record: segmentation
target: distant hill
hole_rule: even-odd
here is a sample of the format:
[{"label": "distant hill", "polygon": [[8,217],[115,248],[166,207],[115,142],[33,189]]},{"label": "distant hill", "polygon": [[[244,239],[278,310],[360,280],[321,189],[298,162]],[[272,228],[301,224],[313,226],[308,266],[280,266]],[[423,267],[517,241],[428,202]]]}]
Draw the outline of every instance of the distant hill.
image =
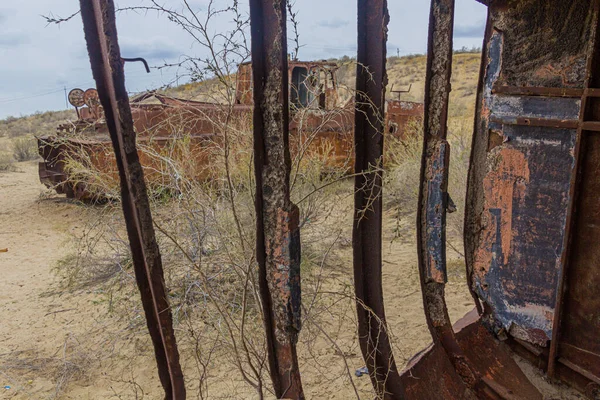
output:
[{"label": "distant hill", "polygon": [[20,117],[10,117],[0,120],[0,137],[8,137],[10,138],[27,135],[36,135],[55,130],[57,125],[67,120],[76,118],[76,114],[74,110],[65,110],[61,111],[56,111],[38,112],[28,116]]},{"label": "distant hill", "polygon": [[[481,54],[477,52],[460,52],[454,54],[453,61],[452,90],[450,102],[450,115],[457,115],[472,114],[474,110],[474,103],[480,67]],[[388,57],[388,75],[387,98],[396,98],[397,94],[391,93],[393,91],[411,89],[409,93],[402,93],[401,98],[405,100],[423,102],[425,78],[426,55],[410,55],[401,57]],[[184,84],[164,91],[167,95],[194,100],[209,101],[216,84],[215,80],[209,80],[204,82]],[[339,85],[342,92],[346,89],[352,89],[354,84],[356,64],[354,59],[345,57],[341,59],[333,59],[327,60],[338,62],[340,66],[337,75]],[[351,95],[348,90],[346,97]]]},{"label": "distant hill", "polygon": [[[407,90],[412,83],[411,92],[401,94],[403,100],[422,101],[424,89],[426,55],[411,55],[400,57],[388,57],[388,76],[387,97],[392,98],[396,96],[390,90]],[[451,114],[472,113],[474,108],[474,96],[476,92],[478,75],[480,64],[480,53],[466,53],[454,54],[451,102]],[[33,136],[51,132],[61,123],[67,120],[75,118],[74,109],[54,112],[40,112],[24,117],[10,117],[0,121],[0,137],[12,138],[27,135]],[[202,82],[185,84],[164,90],[165,94],[188,99],[209,100],[207,93],[214,91],[217,86],[215,80]],[[338,81],[341,89],[353,87],[356,67],[353,59],[345,57],[331,60],[339,62]]]}]

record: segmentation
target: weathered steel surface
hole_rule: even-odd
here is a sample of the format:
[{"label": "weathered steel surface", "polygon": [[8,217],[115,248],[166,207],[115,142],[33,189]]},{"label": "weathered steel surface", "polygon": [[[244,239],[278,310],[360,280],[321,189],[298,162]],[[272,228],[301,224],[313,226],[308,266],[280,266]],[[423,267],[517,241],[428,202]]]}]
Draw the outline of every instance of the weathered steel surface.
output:
[{"label": "weathered steel surface", "polygon": [[526,0],[520,1],[502,0],[492,2],[489,7],[491,25],[487,28],[503,34],[504,49],[502,59],[504,63],[502,74],[497,81],[498,85],[506,86],[525,87],[582,88],[587,62],[586,52],[592,30],[594,0],[575,0],[567,2],[558,0]]},{"label": "weathered steel surface", "polygon": [[576,95],[583,90],[586,60],[586,41],[590,36],[590,1],[563,2],[547,0],[542,2],[526,1],[507,5],[493,3],[490,7],[484,54],[484,70],[478,96],[478,105],[467,205],[465,237],[467,260],[472,287],[489,308],[490,322],[497,331],[503,330],[520,339],[543,346],[551,339],[556,293],[559,282],[568,205],[570,201],[570,183],[574,170],[574,150],[581,100]]},{"label": "weathered steel surface", "polygon": [[277,398],[304,399],[296,351],[296,345],[301,327],[300,306],[300,237],[298,223],[298,208],[289,199],[289,178],[291,165],[289,145],[288,67],[287,63],[286,0],[250,0],[254,93],[254,148],[256,192],[257,244],[256,253],[259,266],[259,277],[271,377]]},{"label": "weathered steel surface", "polygon": [[457,340],[469,360],[481,375],[485,386],[482,391],[484,396],[489,398],[541,400],[542,396],[536,387],[530,382],[514,360],[507,346],[493,337],[481,323],[477,312],[474,310],[453,325]]},{"label": "weathered steel surface", "polygon": [[570,176],[573,171],[573,161],[574,131],[566,129],[556,129],[551,133],[547,132],[550,128],[503,125],[502,130],[492,131],[491,135],[500,135],[504,143],[489,150],[488,163],[493,166],[484,179],[484,229],[480,240],[478,253],[474,256],[473,275],[476,289],[480,296],[493,310],[494,319],[501,325],[496,329],[503,328],[513,336],[543,346],[551,337],[553,310],[556,299],[555,290],[558,283],[558,271],[566,218]]},{"label": "weathered steel surface", "polygon": [[441,345],[448,357],[452,366],[468,388],[480,391],[483,386],[479,374],[474,369],[456,341],[448,313],[444,295],[446,276],[445,234],[446,228],[446,211],[448,196],[449,145],[446,140],[448,104],[452,61],[452,44],[454,9],[454,0],[432,0],[430,18],[427,69],[425,87],[425,108],[423,153],[417,219],[417,237],[419,268],[424,307],[427,323],[435,345]]},{"label": "weathered steel surface", "polygon": [[571,178],[571,190],[572,202],[569,208],[570,220],[567,226],[567,249],[563,253],[564,269],[562,283],[558,289],[553,335],[548,362],[548,372],[552,377],[557,375],[583,390],[592,399],[600,398],[600,343],[598,333],[600,329],[600,300],[598,294],[598,288],[600,284],[600,262],[598,244],[600,237],[598,226],[600,222],[600,203],[598,194],[600,173],[600,138],[597,127],[600,119],[600,99],[592,94],[600,85],[600,75],[597,71],[600,64],[600,31],[598,3],[597,2],[593,21],[595,31],[589,47],[587,68],[586,87],[582,99],[582,108],[574,153],[577,161],[577,174]]},{"label": "weathered steel surface", "polygon": [[456,400],[475,400],[477,398],[470,389],[466,387],[461,378],[455,370],[444,349],[440,344],[432,344],[417,354],[409,361],[407,366],[401,373],[401,380],[405,389],[406,399],[417,400],[417,399],[428,400],[433,399]]},{"label": "weathered steel surface", "polygon": [[112,0],[80,0],[85,35],[93,74],[96,82],[115,153],[121,182],[122,202],[138,287],[140,291],[148,328],[153,342],[160,380],[163,386],[166,399],[185,399],[185,389],[173,327],[171,314],[165,287],[160,253],[155,237],[143,173],[137,154],[133,124],[128,97],[124,82],[124,73],[117,38],[114,4]]},{"label": "weathered steel surface", "polygon": [[600,296],[598,295],[600,286],[600,236],[600,191],[600,135],[588,132],[583,139],[583,146],[580,184],[578,186],[577,214],[573,231],[571,254],[568,267],[566,295],[558,339],[558,357],[571,361],[595,377],[592,381],[600,384]]},{"label": "weathered steel surface", "polygon": [[378,395],[385,398],[402,398],[404,394],[387,332],[382,287],[382,184],[384,115],[386,75],[386,56],[387,26],[389,19],[386,0],[358,0],[358,51],[357,55],[355,131],[355,176],[353,239],[353,257],[355,290],[357,305],[359,343],[374,387]]},{"label": "weathered steel surface", "polygon": [[512,354],[505,344],[496,340],[481,324],[476,308],[455,324],[453,328],[458,342],[481,375],[485,385],[479,394],[475,395],[463,382],[460,376],[455,370],[443,347],[440,343],[434,343],[414,357],[402,372],[402,381],[405,385],[407,398],[414,399],[476,399],[474,398],[541,400],[542,396],[527,378],[512,358]]},{"label": "weathered steel surface", "polygon": [[600,382],[600,347],[597,333],[600,327],[599,303],[596,288],[600,281],[600,267],[595,243],[599,240],[595,221],[600,205],[597,197],[600,156],[600,144],[596,133],[600,116],[598,99],[600,47],[598,43],[598,0],[580,0],[568,2],[556,0],[534,1],[494,2],[490,4],[484,51],[484,60],[478,96],[476,121],[469,181],[465,227],[465,246],[472,287],[485,305],[484,321],[500,336],[508,336],[515,347],[530,354],[549,374],[564,379],[584,391],[592,391]]},{"label": "weathered steel surface", "polygon": [[427,152],[427,168],[425,180],[426,187],[423,192],[425,207],[425,214],[424,218],[426,230],[425,235],[425,246],[424,251],[427,255],[424,259],[425,277],[426,283],[446,284],[447,280],[445,244],[446,240],[446,211],[448,204],[448,179],[450,156],[449,144],[444,140],[437,140],[432,143],[428,142],[426,146]]}]

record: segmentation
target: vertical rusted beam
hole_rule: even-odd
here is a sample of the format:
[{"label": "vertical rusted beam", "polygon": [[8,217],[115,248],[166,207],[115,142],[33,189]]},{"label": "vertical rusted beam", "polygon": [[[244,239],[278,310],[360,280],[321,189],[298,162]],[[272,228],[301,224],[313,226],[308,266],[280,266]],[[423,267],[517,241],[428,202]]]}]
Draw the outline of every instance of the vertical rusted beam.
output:
[{"label": "vertical rusted beam", "polygon": [[165,399],[185,399],[185,388],[172,322],[172,317],[166,293],[160,252],[155,238],[149,202],[142,169],[136,149],[134,126],[124,81],[124,71],[118,43],[113,0],[80,0],[81,11],[89,56],[94,77],[115,153],[121,184],[122,205],[132,254],[137,284],[140,292],[148,329],[153,342],[160,380],[165,391]]},{"label": "vertical rusted beam", "polygon": [[257,252],[260,287],[267,341],[270,372],[277,398],[304,399],[296,351],[296,345],[301,326],[300,254],[299,216],[298,207],[289,200],[289,180],[291,165],[289,146],[288,64],[287,60],[286,0],[250,0],[250,6],[254,95],[254,113],[253,126],[256,188]]},{"label": "vertical rusted beam", "polygon": [[359,342],[374,387],[379,396],[387,398],[402,398],[404,394],[387,332],[382,287],[382,181],[385,90],[387,81],[386,60],[387,27],[389,20],[387,0],[358,0],[358,40],[356,90],[355,135],[355,189],[354,200],[355,204],[353,230],[353,257],[355,290],[357,307]]},{"label": "vertical rusted beam", "polygon": [[455,369],[467,386],[473,389],[481,389],[481,378],[472,367],[456,340],[445,301],[445,283],[447,283],[445,242],[446,238],[446,209],[448,205],[448,176],[450,148],[447,139],[447,120],[452,62],[453,25],[454,21],[454,0],[432,0],[429,25],[428,52],[425,93],[424,139],[417,221],[417,238],[420,279],[427,323],[434,341],[442,345]]},{"label": "vertical rusted beam", "polygon": [[579,186],[581,186],[582,168],[582,149],[585,145],[585,131],[583,127],[584,122],[600,119],[600,101],[596,98],[588,96],[588,89],[595,88],[600,88],[600,76],[597,72],[600,65],[600,23],[599,19],[600,9],[600,0],[593,0],[593,35],[589,44],[586,63],[586,76],[584,84],[585,89],[581,101],[579,121],[573,153],[575,168],[570,182],[569,193],[569,202],[567,212],[567,220],[565,226],[565,232],[561,256],[561,266],[559,274],[551,339],[548,358],[547,373],[553,379],[556,375],[556,367],[559,356],[559,347],[561,339],[561,332],[566,290],[568,286],[567,282],[568,270],[574,247],[573,239],[576,239],[576,205],[579,199]]}]

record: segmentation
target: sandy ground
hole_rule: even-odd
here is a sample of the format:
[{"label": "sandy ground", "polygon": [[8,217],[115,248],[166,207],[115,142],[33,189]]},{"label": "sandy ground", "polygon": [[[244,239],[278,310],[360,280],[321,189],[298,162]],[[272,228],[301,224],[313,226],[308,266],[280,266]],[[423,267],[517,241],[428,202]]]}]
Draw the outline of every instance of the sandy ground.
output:
[{"label": "sandy ground", "polygon": [[[53,268],[60,259],[71,252],[71,234],[80,232],[93,211],[50,193],[39,182],[37,176],[37,162],[18,163],[16,172],[0,173],[0,248],[7,248],[8,252],[0,254],[0,300],[3,306],[0,310],[0,370],[0,398],[45,399],[51,398],[84,399],[121,398],[115,394],[123,391],[131,377],[123,376],[122,382],[104,379],[108,372],[113,371],[115,364],[122,371],[126,370],[129,361],[118,358],[123,354],[107,349],[106,344],[120,343],[109,339],[119,335],[123,327],[100,306],[103,297],[91,290],[74,293],[59,291]],[[149,392],[159,388],[152,362],[141,358],[135,358],[141,363],[135,369],[135,375],[149,382]]]},{"label": "sandy ground", "polygon": [[[92,289],[71,293],[58,290],[53,268],[58,260],[71,252],[69,235],[79,232],[94,211],[70,202],[60,196],[50,195],[37,179],[37,162],[17,163],[18,172],[0,172],[0,249],[8,248],[8,252],[0,254],[0,370],[0,399],[106,399],[129,399],[142,398],[159,399],[161,395],[153,359],[149,354],[146,334],[139,333],[134,340],[124,341],[118,340],[131,337],[125,322],[107,313],[101,296]],[[390,237],[387,244],[384,250],[384,286],[388,319],[394,338],[395,355],[399,365],[403,365],[415,352],[427,346],[430,340],[423,313],[416,266],[415,246],[391,242]],[[316,345],[311,363],[304,364],[303,377],[308,399],[346,399],[354,396],[351,388],[343,378],[328,377],[329,363],[336,350],[331,344],[321,343]],[[447,293],[450,315],[455,321],[473,308],[464,283],[464,275],[459,264],[451,270]],[[228,390],[238,384],[231,380],[232,371],[222,368],[215,372],[222,384],[213,390],[211,398],[245,398],[241,395],[228,395]],[[579,398],[563,388],[557,391],[544,382],[530,367],[527,372],[542,385],[546,385],[547,399]],[[363,365],[358,346],[345,355],[351,372]],[[370,385],[368,377],[352,378],[361,393],[368,393]],[[338,337],[355,341],[355,332],[347,328]]]},{"label": "sandy ground", "polygon": [[[17,164],[17,172],[0,173],[0,248],[7,248],[8,252],[0,254],[0,298],[3,305],[0,311],[0,352],[3,364],[0,370],[0,381],[3,386],[11,386],[0,395],[9,398],[16,392],[33,396],[37,393],[49,392],[54,386],[52,377],[40,376],[33,379],[23,379],[28,369],[39,369],[37,360],[41,358],[60,357],[58,353],[74,326],[80,323],[81,319],[77,314],[77,306],[45,294],[52,288],[53,276],[50,268],[65,252],[63,245],[69,230],[76,229],[82,218],[81,213],[72,205],[59,200],[40,201],[40,195],[46,188],[34,180],[37,162]],[[23,368],[16,374],[7,370],[18,370],[21,363]]]}]

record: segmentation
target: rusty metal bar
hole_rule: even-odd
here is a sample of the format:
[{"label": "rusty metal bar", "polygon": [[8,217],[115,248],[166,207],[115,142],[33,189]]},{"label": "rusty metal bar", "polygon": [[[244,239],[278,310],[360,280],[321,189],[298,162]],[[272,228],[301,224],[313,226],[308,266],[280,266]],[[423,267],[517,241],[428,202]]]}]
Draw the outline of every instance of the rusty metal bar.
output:
[{"label": "rusty metal bar", "polygon": [[600,121],[585,121],[581,123],[581,125],[582,131],[599,132],[600,132]]},{"label": "rusty metal bar", "polygon": [[148,64],[146,60],[145,59],[141,57],[131,58],[126,58],[122,57],[121,60],[124,62],[142,62],[144,66],[147,73],[150,73],[150,69]]},{"label": "rusty metal bar", "polygon": [[600,380],[597,376],[583,368],[579,365],[570,361],[563,357],[558,358],[558,362],[564,365],[568,368],[574,371],[583,376],[590,381],[596,384],[600,384]]},{"label": "rusty metal bar", "polygon": [[478,372],[474,369],[457,342],[448,313],[444,293],[447,280],[445,244],[446,224],[446,209],[448,205],[448,195],[449,145],[447,141],[447,119],[452,61],[452,45],[454,14],[454,0],[432,0],[429,27],[427,70],[425,88],[424,139],[417,221],[417,240],[420,278],[425,312],[428,325],[434,341],[443,347],[457,373],[468,387],[483,395],[484,385]]},{"label": "rusty metal bar", "polygon": [[253,122],[256,189],[257,246],[256,251],[259,268],[259,278],[271,378],[277,398],[304,399],[296,351],[296,345],[301,327],[300,250],[299,215],[298,207],[289,200],[289,178],[291,166],[289,147],[289,115],[286,16],[286,0],[250,0],[252,66],[254,90],[254,117]]},{"label": "rusty metal bar", "polygon": [[492,89],[492,94],[516,96],[531,96],[554,97],[560,97],[577,98],[582,97],[584,90],[577,88],[573,88],[559,87],[555,88],[551,87],[522,87],[510,86],[494,85]]},{"label": "rusty metal bar", "polygon": [[519,117],[505,117],[501,118],[495,117],[490,117],[490,122],[506,125],[531,126],[540,127],[556,128],[569,129],[577,129],[580,123],[576,120],[567,120],[547,119],[541,118]]},{"label": "rusty metal bar", "polygon": [[80,0],[85,36],[93,74],[97,87],[116,157],[121,185],[122,204],[133,260],[137,284],[140,292],[148,329],[153,343],[159,376],[165,392],[165,399],[185,399],[186,392],[172,322],[172,318],[165,287],[161,257],[155,236],[143,172],[136,149],[134,127],[127,92],[125,87],[123,65],[118,44],[113,0]]},{"label": "rusty metal bar", "polygon": [[587,88],[585,91],[584,95],[588,98],[595,97],[600,97],[600,88]]},{"label": "rusty metal bar", "polygon": [[373,385],[379,396],[387,398],[402,398],[404,394],[386,328],[382,283],[382,200],[383,122],[385,98],[386,72],[386,50],[388,15],[387,0],[358,0],[358,42],[356,88],[355,135],[355,190],[354,199],[355,205],[353,229],[353,253],[354,279],[357,307],[359,339],[362,353],[368,368]]}]

